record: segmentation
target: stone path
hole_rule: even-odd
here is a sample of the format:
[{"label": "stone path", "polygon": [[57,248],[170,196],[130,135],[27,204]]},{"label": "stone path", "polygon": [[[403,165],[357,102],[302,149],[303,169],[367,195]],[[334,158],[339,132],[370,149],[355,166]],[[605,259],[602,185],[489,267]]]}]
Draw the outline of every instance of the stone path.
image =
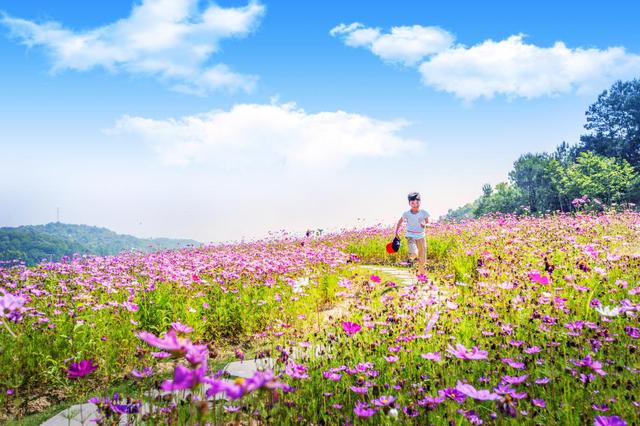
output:
[{"label": "stone path", "polygon": [[389,275],[393,277],[397,280],[396,284],[405,286],[410,285],[416,284],[417,280],[414,274],[407,268],[402,268],[390,266],[365,265],[361,265],[361,269],[362,268],[372,271],[372,273],[383,273]]},{"label": "stone path", "polygon": [[[96,424],[90,421],[98,416],[98,411],[96,405],[89,403],[85,403],[72,406],[46,421],[41,426],[68,426],[91,425]],[[251,359],[242,361],[230,362],[224,369],[233,377],[250,378],[256,371],[273,367],[275,361],[269,357],[262,359]],[[417,284],[417,279],[409,269],[390,266],[362,265],[360,267],[370,271],[373,274],[384,274],[393,277],[399,286],[411,286]],[[328,315],[335,316],[341,316],[346,313],[344,308],[339,306],[325,312],[325,319]],[[314,351],[313,347],[306,350],[292,353],[292,358],[297,358]],[[120,424],[126,424],[126,419],[124,415]],[[220,399],[223,395],[216,395],[214,399]],[[445,295],[440,294],[439,297],[443,299]],[[321,350],[321,348],[314,348],[317,350]]]}]

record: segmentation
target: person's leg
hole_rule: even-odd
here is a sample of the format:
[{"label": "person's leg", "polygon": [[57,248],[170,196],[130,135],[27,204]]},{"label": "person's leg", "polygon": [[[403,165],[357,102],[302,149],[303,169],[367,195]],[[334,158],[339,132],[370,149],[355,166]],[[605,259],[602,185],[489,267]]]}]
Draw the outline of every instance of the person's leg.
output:
[{"label": "person's leg", "polygon": [[412,264],[414,260],[418,257],[418,250],[416,245],[416,241],[412,238],[407,238],[408,254],[410,264]]},{"label": "person's leg", "polygon": [[417,247],[418,253],[418,274],[426,274],[425,268],[426,264],[426,238],[422,238],[414,241]]}]

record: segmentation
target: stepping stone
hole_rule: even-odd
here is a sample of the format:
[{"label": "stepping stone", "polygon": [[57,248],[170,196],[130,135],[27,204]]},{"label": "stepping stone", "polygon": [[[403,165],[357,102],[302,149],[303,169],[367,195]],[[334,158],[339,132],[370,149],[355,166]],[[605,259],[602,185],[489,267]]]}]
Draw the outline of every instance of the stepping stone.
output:
[{"label": "stepping stone", "polygon": [[228,372],[232,376],[244,378],[250,378],[258,371],[266,369],[272,369],[275,364],[274,358],[263,358],[261,359],[254,359],[232,362],[227,365],[224,370]]},{"label": "stepping stone", "polygon": [[85,403],[72,406],[64,410],[41,424],[41,426],[70,426],[91,425],[96,424],[90,420],[97,418],[99,414],[97,406],[91,403]]}]

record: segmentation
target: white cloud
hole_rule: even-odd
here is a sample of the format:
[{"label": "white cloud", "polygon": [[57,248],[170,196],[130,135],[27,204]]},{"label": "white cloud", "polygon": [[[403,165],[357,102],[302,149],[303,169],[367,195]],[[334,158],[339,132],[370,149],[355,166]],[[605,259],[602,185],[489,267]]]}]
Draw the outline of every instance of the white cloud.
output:
[{"label": "white cloud", "polygon": [[385,61],[399,63],[409,66],[415,65],[426,56],[448,49],[455,38],[448,32],[437,27],[426,27],[418,25],[410,26],[392,27],[391,32],[387,34],[382,34],[379,29],[366,27],[358,22],[347,25],[341,24],[333,28],[329,33],[333,36],[341,36],[346,45],[353,47],[362,47],[367,48]]},{"label": "white cloud", "polygon": [[568,48],[564,43],[558,42],[547,48],[525,43],[521,34],[497,42],[488,40],[469,48],[461,46],[439,53],[420,65],[419,70],[424,84],[453,94],[466,100],[472,100],[482,97],[491,98],[496,95],[531,98],[574,92],[583,93],[591,93],[602,90],[619,78],[630,78],[640,72],[640,55],[626,53],[624,48],[614,47],[605,50],[595,49]]},{"label": "white cloud", "polygon": [[498,94],[511,98],[519,97],[532,98],[569,93],[593,94],[605,89],[616,80],[632,78],[640,74],[640,55],[626,52],[623,47],[611,47],[605,50],[594,48],[570,48],[560,41],[549,47],[541,47],[525,43],[523,35],[514,35],[502,41],[487,40],[470,47],[454,44],[454,37],[448,32],[436,27],[393,27],[390,33],[384,34],[378,29],[366,27],[359,23],[337,25],[330,32],[331,36],[340,36],[347,46],[366,48],[384,60],[418,67],[424,85],[453,94],[460,98],[470,101],[481,97],[492,98]]},{"label": "white cloud", "polygon": [[367,116],[343,111],[310,113],[290,104],[239,104],[227,111],[217,110],[208,113],[174,119],[159,120],[140,117],[123,116],[108,133],[129,137],[146,142],[165,163],[183,165],[206,162],[216,164],[222,167],[244,165],[266,165],[279,164],[294,168],[303,167],[339,167],[345,165],[349,160],[360,157],[378,157],[397,154],[410,150],[420,149],[421,143],[416,140],[402,137],[397,134],[409,124],[402,120],[387,121],[377,120]]},{"label": "white cloud", "polygon": [[39,23],[2,14],[0,22],[9,28],[12,34],[28,47],[42,46],[52,58],[54,72],[68,69],[82,71],[100,67],[116,72],[120,71],[136,74],[152,75],[172,85],[175,89],[196,94],[204,94],[211,90],[222,89],[251,91],[255,84],[256,76],[234,73],[224,64],[208,65],[211,56],[220,50],[220,41],[227,38],[245,36],[255,29],[266,8],[255,0],[243,7],[225,8],[212,4],[199,11],[198,0],[144,0],[141,4],[134,6],[130,16],[107,25],[84,31],[75,31],[65,28],[58,22]]}]

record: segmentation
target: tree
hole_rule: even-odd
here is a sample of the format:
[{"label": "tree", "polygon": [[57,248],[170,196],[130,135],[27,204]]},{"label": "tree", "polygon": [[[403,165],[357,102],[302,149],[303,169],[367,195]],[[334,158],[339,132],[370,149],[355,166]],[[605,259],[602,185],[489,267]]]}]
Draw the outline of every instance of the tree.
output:
[{"label": "tree", "polygon": [[590,132],[581,136],[581,151],[591,151],[601,156],[623,158],[631,164],[637,171],[640,167],[640,80],[635,79],[627,82],[618,81],[609,89],[600,94],[596,102],[589,107],[586,113],[587,122],[584,127]]},{"label": "tree", "polygon": [[[485,191],[483,195],[479,200],[473,212],[476,217],[489,213],[499,212],[508,213],[524,213],[523,204],[524,198],[520,189],[506,182],[501,182],[496,185],[495,190],[489,191]],[[488,184],[483,189],[488,186],[490,188]]]},{"label": "tree", "polygon": [[529,210],[532,214],[541,213],[547,210],[556,210],[560,207],[558,202],[557,193],[548,172],[548,166],[550,161],[550,157],[547,153],[539,154],[528,153],[519,157],[514,164],[513,169],[509,174],[510,181],[517,186],[522,192],[526,200]]},{"label": "tree", "polygon": [[574,199],[585,195],[592,199],[597,198],[607,205],[620,202],[629,201],[628,196],[637,182],[638,177],[632,166],[625,160],[621,160],[600,156],[589,151],[581,153],[573,164],[560,173],[559,187],[561,192],[569,198]]}]

